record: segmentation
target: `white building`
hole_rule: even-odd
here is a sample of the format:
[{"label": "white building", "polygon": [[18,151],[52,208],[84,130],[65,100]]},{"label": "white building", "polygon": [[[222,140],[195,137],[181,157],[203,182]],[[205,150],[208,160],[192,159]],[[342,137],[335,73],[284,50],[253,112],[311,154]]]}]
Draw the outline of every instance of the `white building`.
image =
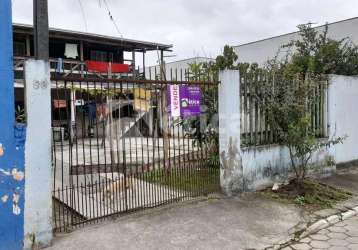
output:
[{"label": "white building", "polygon": [[[281,58],[286,55],[287,49],[281,49],[281,46],[287,44],[291,41],[299,38],[299,32],[293,32],[291,33],[285,34],[252,42],[235,46],[233,46],[236,53],[237,53],[239,62],[257,63],[261,65],[267,62],[267,60],[274,58],[280,49],[278,56]],[[358,17],[348,19],[328,24],[328,37],[337,40],[349,37],[354,44],[358,45]],[[324,30],[325,25],[314,27],[319,32]]]},{"label": "white building", "polygon": [[[185,73],[188,72],[189,68],[189,64],[207,62],[214,61],[216,60],[212,58],[202,57],[192,57],[194,58],[189,58],[181,60],[170,62],[165,63],[165,72],[166,80],[184,80],[185,78]],[[153,66],[147,67],[145,68],[146,72],[146,79],[151,79],[153,80],[160,77],[160,69],[159,65],[155,65],[157,66]]]}]

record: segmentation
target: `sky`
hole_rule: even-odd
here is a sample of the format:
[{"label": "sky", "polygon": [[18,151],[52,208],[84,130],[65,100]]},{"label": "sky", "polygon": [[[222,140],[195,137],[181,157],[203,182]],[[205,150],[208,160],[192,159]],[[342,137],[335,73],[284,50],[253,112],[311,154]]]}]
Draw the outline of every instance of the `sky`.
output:
[{"label": "sky", "polygon": [[[341,20],[358,16],[358,0],[223,0],[105,0],[118,27],[119,33],[110,19],[104,0],[48,0],[49,6],[49,23],[50,27],[74,30],[113,36],[122,36],[127,38],[175,45],[172,53],[165,53],[172,56],[165,58],[168,62],[197,56],[214,57],[221,52],[224,44],[236,45],[290,32],[296,31],[298,24],[311,22],[317,25]],[[32,0],[13,0],[13,22],[32,24]],[[147,65],[152,65],[156,63],[156,53],[152,53],[147,60]]]}]

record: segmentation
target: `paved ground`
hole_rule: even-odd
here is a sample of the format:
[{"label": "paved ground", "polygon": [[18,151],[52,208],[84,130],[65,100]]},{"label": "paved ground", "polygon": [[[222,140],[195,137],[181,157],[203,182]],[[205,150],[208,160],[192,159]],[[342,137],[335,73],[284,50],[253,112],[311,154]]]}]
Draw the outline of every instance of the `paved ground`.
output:
[{"label": "paved ground", "polygon": [[302,241],[289,247],[284,248],[284,250],[317,250],[321,249],[336,250],[358,250],[358,216],[349,219],[338,223],[331,227],[320,231],[319,232],[301,240]]},{"label": "paved ground", "polygon": [[[134,214],[120,218],[118,220],[86,227],[69,234],[62,235],[56,238],[53,245],[47,250],[74,249],[78,250],[85,249],[95,250],[120,249],[226,249],[255,249],[260,250],[288,239],[295,226],[302,221],[307,221],[307,214],[303,213],[298,207],[277,203],[254,194],[250,194],[240,198],[222,198],[190,203],[183,203],[169,207],[164,207]],[[315,249],[332,249],[336,250],[345,249],[358,250],[358,216],[349,220],[339,223],[333,227],[321,231],[305,239],[299,243],[284,250]],[[324,182],[349,189],[354,193],[358,193],[358,171],[341,171],[335,176],[321,180]],[[329,213],[338,211],[331,209]]]},{"label": "paved ground", "polygon": [[155,209],[144,213],[135,214],[110,222],[77,230],[72,233],[56,238],[53,245],[47,250],[72,249],[89,249],[93,250],[122,249],[234,249],[263,249],[277,242],[288,238],[289,232],[302,218],[301,211],[295,206],[279,204],[252,194],[241,198],[223,198],[178,205],[168,208]]},{"label": "paved ground", "polygon": [[353,167],[349,168],[337,169],[337,174],[331,177],[326,178],[321,180],[323,182],[332,186],[340,187],[352,192],[353,193],[358,194],[358,167]]}]

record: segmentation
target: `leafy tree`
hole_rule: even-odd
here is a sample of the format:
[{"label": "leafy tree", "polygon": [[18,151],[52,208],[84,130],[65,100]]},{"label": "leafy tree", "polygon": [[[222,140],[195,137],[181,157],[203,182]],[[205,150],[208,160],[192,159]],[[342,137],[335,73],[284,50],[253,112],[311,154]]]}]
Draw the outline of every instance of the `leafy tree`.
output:
[{"label": "leafy tree", "polygon": [[291,78],[300,75],[303,79],[307,73],[321,76],[329,74],[348,75],[358,75],[358,48],[347,38],[339,40],[333,40],[328,37],[328,24],[321,33],[315,30],[310,23],[308,24],[302,24],[298,26],[300,38],[281,47],[289,49],[283,61],[279,60],[278,56],[268,61],[267,66],[268,69],[279,70],[283,72],[285,76]]},{"label": "leafy tree", "polygon": [[344,138],[331,138],[323,141],[317,140],[315,132],[311,127],[311,116],[310,109],[321,99],[316,91],[324,88],[324,81],[327,74],[337,74],[354,75],[358,73],[357,68],[358,66],[357,61],[358,57],[357,48],[345,39],[338,41],[327,38],[328,26],[326,25],[325,30],[320,34],[311,27],[311,24],[299,25],[300,35],[300,39],[283,46],[290,49],[283,61],[279,61],[277,57],[269,61],[265,69],[257,69],[255,73],[268,75],[268,81],[257,83],[255,87],[259,91],[254,93],[255,97],[259,104],[265,111],[269,125],[272,130],[277,131],[277,135],[281,144],[285,145],[289,150],[292,168],[296,178],[295,179],[298,187],[302,187],[303,181],[306,176],[312,156],[319,149],[343,142]]}]

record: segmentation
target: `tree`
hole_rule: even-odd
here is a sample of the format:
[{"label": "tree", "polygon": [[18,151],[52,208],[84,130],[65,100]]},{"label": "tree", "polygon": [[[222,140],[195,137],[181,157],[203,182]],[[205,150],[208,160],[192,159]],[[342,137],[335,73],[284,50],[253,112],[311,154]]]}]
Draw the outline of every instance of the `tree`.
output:
[{"label": "tree", "polygon": [[[269,80],[264,82],[256,83],[255,89],[259,90],[254,93],[255,97],[259,104],[265,111],[270,128],[276,132],[280,143],[288,147],[290,156],[292,169],[295,174],[295,180],[298,187],[302,187],[302,183],[306,176],[312,155],[318,150],[323,147],[328,147],[334,144],[341,143],[345,138],[331,138],[323,142],[317,139],[315,132],[312,128],[311,123],[312,115],[310,111],[313,106],[320,100],[320,95],[324,91],[317,91],[325,88],[325,80],[327,74],[340,74],[353,75],[358,73],[357,69],[358,65],[357,63],[358,57],[357,48],[345,39],[338,41],[327,38],[328,25],[321,35],[311,27],[311,24],[298,25],[300,32],[300,38],[284,46],[290,49],[283,61],[279,61],[277,57],[269,61],[264,69],[255,69],[256,74],[265,74]],[[290,53],[294,51],[292,55]]]},{"label": "tree", "polygon": [[255,82],[254,87],[256,90],[253,94],[260,107],[264,110],[271,132],[275,132],[279,143],[287,147],[289,152],[292,170],[295,175],[295,181],[298,188],[301,188],[308,171],[313,154],[323,147],[327,147],[342,142],[344,138],[333,138],[322,140],[317,139],[316,131],[312,128],[311,119],[312,116],[311,109],[320,99],[320,95],[323,91],[317,93],[316,89],[323,89],[325,83],[321,81],[321,77],[307,74],[303,79],[299,76],[293,79],[288,78],[281,72],[273,72],[261,71],[260,74],[272,74],[267,76],[268,81],[262,82]]},{"label": "tree", "polygon": [[289,49],[283,60],[278,58],[277,56],[267,62],[267,69],[276,71],[279,70],[283,72],[285,76],[291,78],[300,75],[302,79],[307,73],[321,76],[329,74],[348,75],[358,75],[358,48],[351,42],[349,38],[345,38],[340,40],[333,40],[328,37],[328,25],[325,26],[324,30],[320,33],[313,28],[311,23],[298,25],[299,33],[299,39],[291,41],[291,42],[282,46],[284,48]]}]

